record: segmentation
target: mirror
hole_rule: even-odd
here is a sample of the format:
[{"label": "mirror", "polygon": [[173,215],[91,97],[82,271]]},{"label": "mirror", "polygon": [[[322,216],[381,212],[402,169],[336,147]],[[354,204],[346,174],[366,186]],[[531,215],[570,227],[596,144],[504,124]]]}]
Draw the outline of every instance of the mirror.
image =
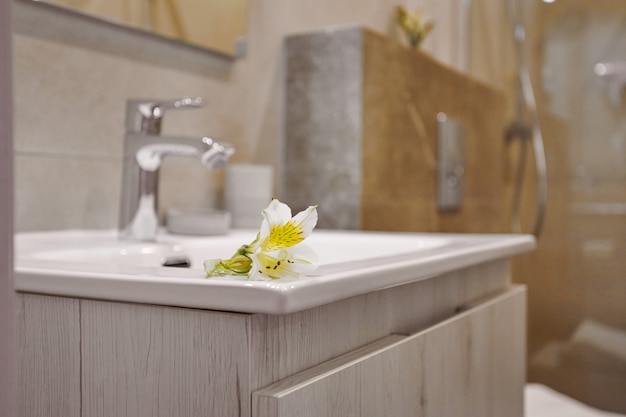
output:
[{"label": "mirror", "polygon": [[72,0],[43,0],[42,2],[117,24],[147,32],[153,33],[226,55],[236,57],[243,55],[242,50],[241,39],[246,35],[248,10],[248,0]]}]

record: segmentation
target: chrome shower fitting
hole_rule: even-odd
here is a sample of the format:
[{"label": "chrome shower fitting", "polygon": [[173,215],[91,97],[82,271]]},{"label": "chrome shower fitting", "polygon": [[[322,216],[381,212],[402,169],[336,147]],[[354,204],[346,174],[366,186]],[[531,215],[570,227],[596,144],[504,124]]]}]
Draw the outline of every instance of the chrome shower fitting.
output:
[{"label": "chrome shower fitting", "polygon": [[521,8],[517,0],[508,0],[510,20],[513,24],[513,39],[515,44],[518,66],[516,100],[516,118],[508,125],[506,133],[506,140],[509,144],[515,141],[520,141],[520,150],[515,179],[515,186],[513,195],[512,214],[512,230],[517,233],[521,233],[521,198],[524,179],[527,153],[527,142],[531,143],[533,151],[537,185],[536,198],[536,208],[532,233],[538,238],[542,230],[546,213],[548,187],[547,174],[547,163],[545,153],[544,144],[533,87],[528,69],[524,60],[523,49],[526,38],[526,31],[521,18]]},{"label": "chrome shower fitting", "polygon": [[599,62],[594,67],[594,72],[602,81],[605,89],[611,102],[616,106],[620,107],[624,105],[626,90],[626,62]]}]

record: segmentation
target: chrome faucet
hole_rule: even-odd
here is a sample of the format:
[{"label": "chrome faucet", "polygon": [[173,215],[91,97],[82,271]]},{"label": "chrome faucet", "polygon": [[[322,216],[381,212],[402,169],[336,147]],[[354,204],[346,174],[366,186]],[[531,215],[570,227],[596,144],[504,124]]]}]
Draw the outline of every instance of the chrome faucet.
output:
[{"label": "chrome faucet", "polygon": [[205,101],[200,98],[183,98],[178,100],[165,101],[151,100],[128,100],[126,110],[126,130],[124,144],[124,152],[119,221],[119,236],[123,239],[148,241],[155,240],[159,226],[158,213],[158,189],[159,171],[163,157],[169,154],[198,157],[203,165],[210,169],[221,168],[236,151],[230,143],[216,141],[208,137],[190,137],[161,135],[161,126],[164,114],[167,110],[203,107]]}]

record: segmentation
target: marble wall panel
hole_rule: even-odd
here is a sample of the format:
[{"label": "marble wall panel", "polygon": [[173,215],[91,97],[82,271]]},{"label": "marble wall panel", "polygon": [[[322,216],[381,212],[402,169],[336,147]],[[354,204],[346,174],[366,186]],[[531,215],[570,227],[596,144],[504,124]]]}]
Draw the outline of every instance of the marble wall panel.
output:
[{"label": "marble wall panel", "polygon": [[[503,154],[507,101],[502,92],[442,64],[427,53],[410,50],[397,41],[367,29],[352,27],[289,38],[287,45],[287,70],[285,102],[285,199],[299,208],[321,201],[332,210],[320,211],[320,224],[327,227],[381,230],[443,232],[502,232],[507,230],[506,192]],[[440,213],[436,206],[437,143],[437,115],[441,111],[464,124],[467,133],[464,201],[459,211]],[[352,66],[342,65],[349,57],[341,48],[353,50]],[[356,91],[344,89],[357,83]],[[350,175],[345,175],[346,166],[351,168]],[[347,125],[353,126],[351,130],[343,129]]]}]

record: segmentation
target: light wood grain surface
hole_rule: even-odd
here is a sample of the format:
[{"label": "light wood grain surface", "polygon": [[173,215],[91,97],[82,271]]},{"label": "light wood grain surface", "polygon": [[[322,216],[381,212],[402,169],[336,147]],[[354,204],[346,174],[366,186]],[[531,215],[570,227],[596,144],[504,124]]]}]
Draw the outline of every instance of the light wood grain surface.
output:
[{"label": "light wood grain surface", "polygon": [[83,405],[83,417],[182,416],[240,416],[249,403],[248,384],[247,315],[233,314],[186,309],[82,300],[81,305],[82,348],[83,378],[82,383]]},{"label": "light wood grain surface", "polygon": [[486,295],[506,291],[510,284],[508,261],[497,261],[446,274],[426,280],[355,297],[320,307],[288,315],[253,315],[251,323],[250,353],[252,366],[250,386],[252,390],[261,388],[288,376],[326,361],[391,334],[412,334],[454,315],[458,309]]},{"label": "light wood grain surface", "polygon": [[80,417],[80,384],[81,378],[79,308],[79,300],[75,299],[23,294],[18,297],[18,319],[19,353],[18,369],[19,375],[19,391],[18,416],[23,417],[54,417],[59,416]]},{"label": "light wood grain surface", "polygon": [[378,343],[286,379],[253,394],[253,417],[288,417],[408,416],[522,416],[524,369],[523,351],[525,300],[525,289],[517,288],[415,335],[403,338],[387,346]]}]

